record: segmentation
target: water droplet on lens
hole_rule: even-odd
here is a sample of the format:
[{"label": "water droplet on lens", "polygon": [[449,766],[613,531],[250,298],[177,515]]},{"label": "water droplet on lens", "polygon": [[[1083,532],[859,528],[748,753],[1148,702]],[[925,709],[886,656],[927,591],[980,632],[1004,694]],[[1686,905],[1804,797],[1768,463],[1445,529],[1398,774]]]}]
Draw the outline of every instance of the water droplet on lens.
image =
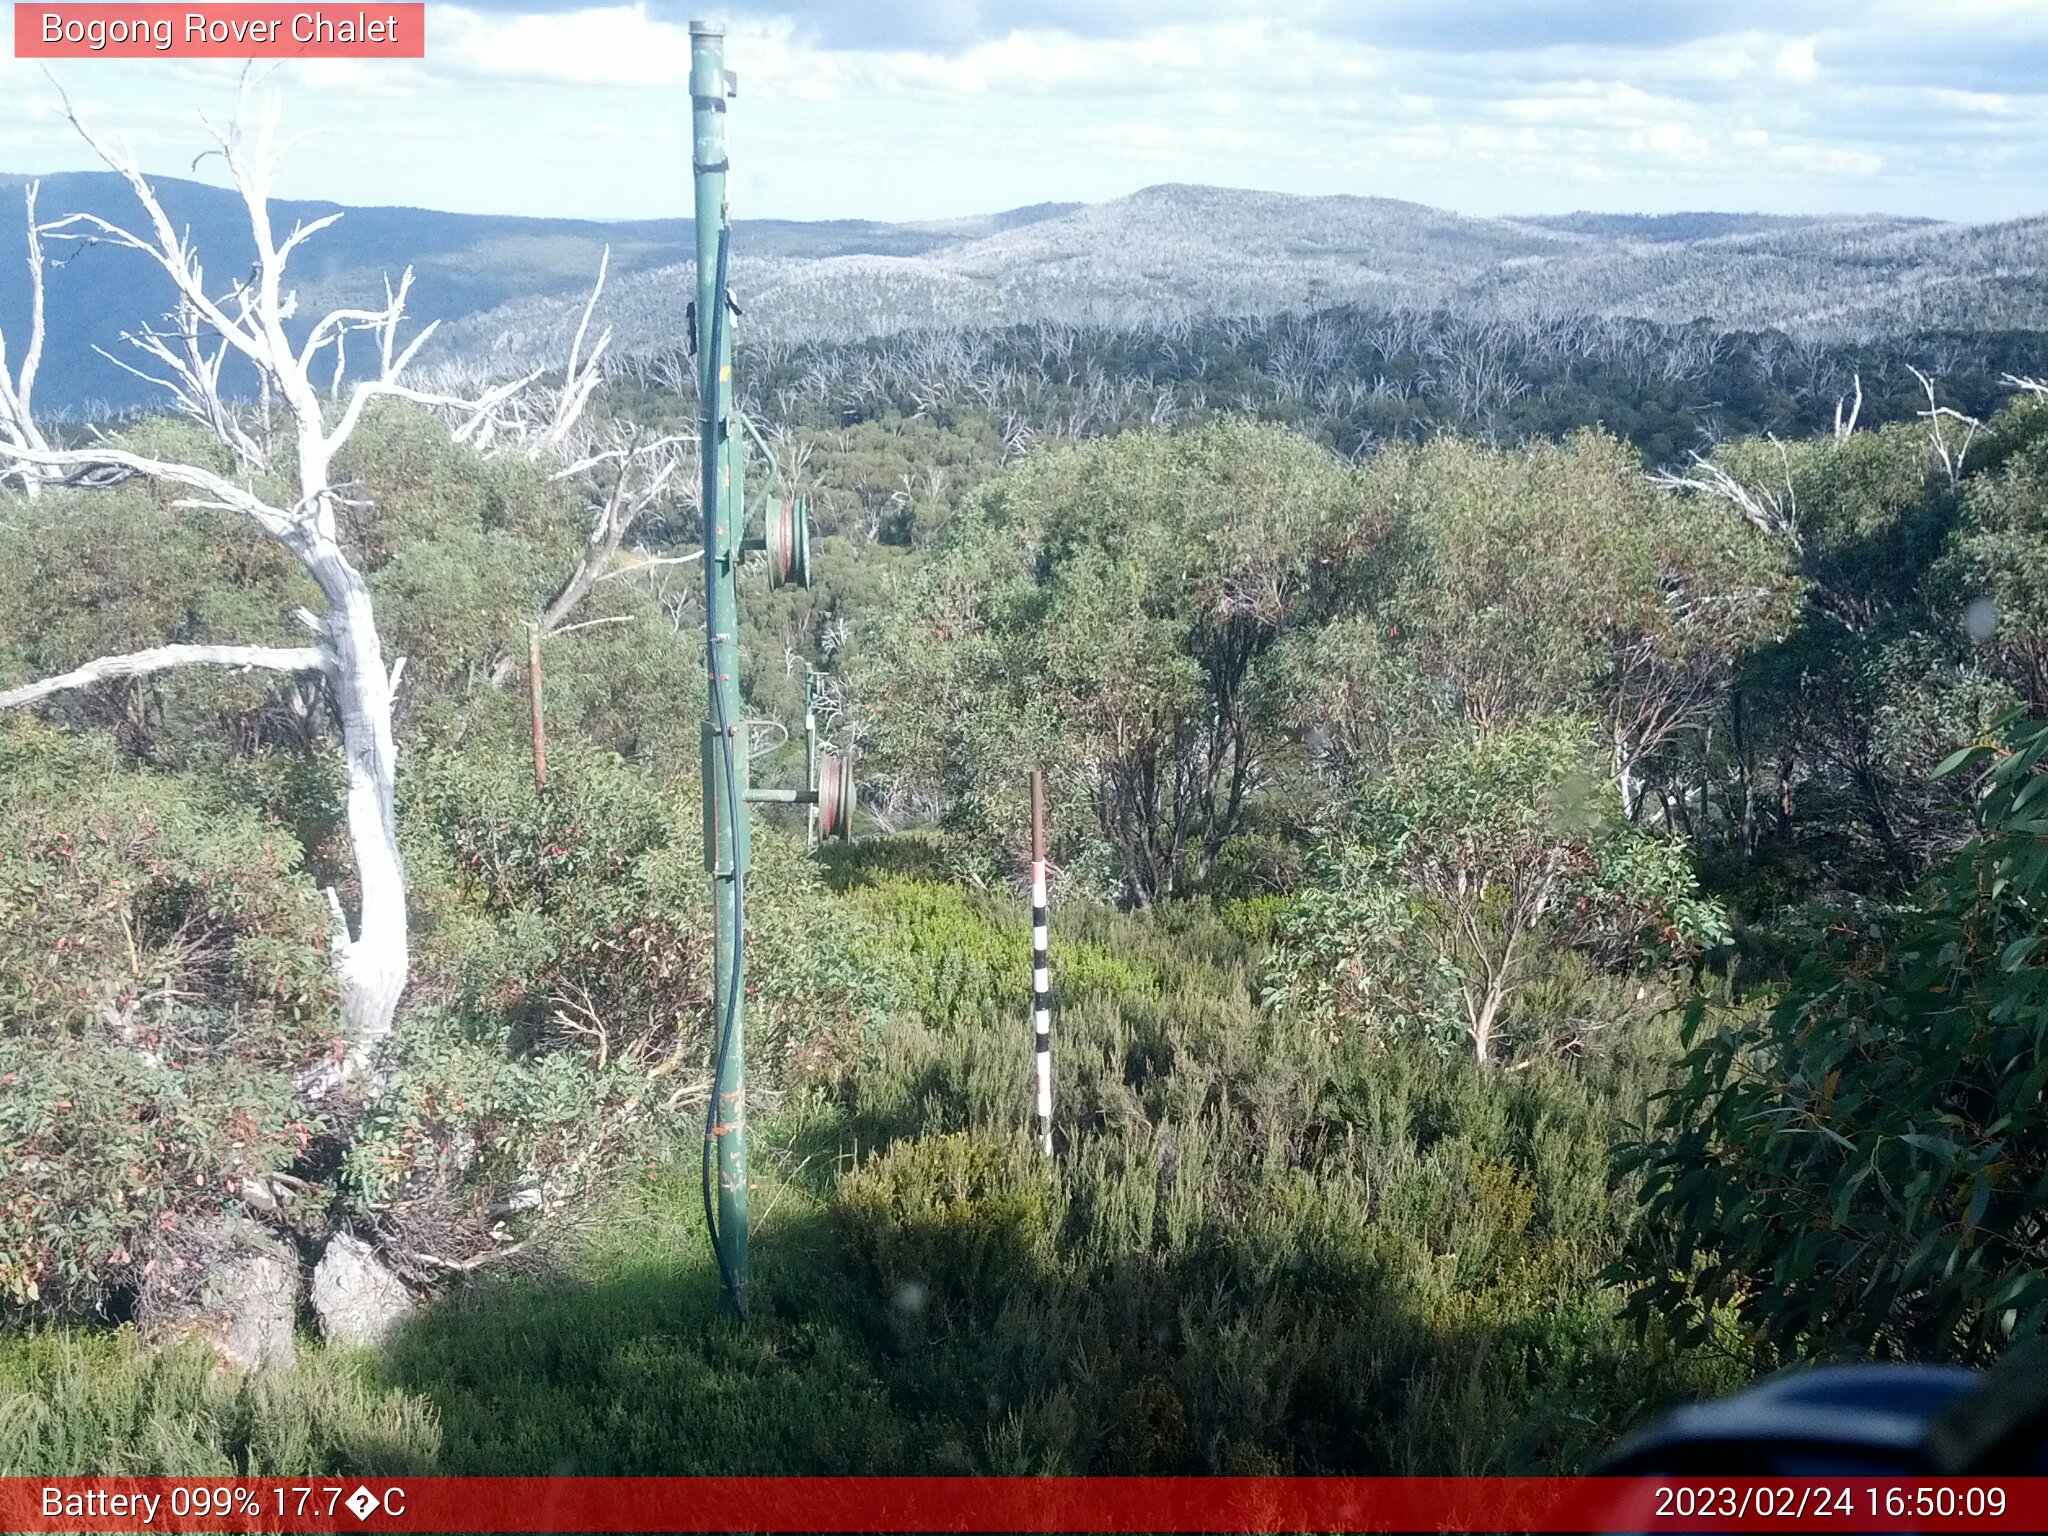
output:
[{"label": "water droplet on lens", "polygon": [[1981,644],[1989,642],[1997,632],[2000,620],[2000,611],[1997,602],[1989,597],[1981,597],[1969,604],[1964,617],[1964,624],[1966,631],[1973,642]]}]

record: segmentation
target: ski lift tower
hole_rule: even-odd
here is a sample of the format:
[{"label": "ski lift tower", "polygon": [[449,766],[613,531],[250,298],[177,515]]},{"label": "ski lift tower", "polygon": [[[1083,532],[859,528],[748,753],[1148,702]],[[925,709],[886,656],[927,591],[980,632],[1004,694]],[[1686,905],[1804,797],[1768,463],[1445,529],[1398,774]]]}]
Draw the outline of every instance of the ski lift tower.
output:
[{"label": "ski lift tower", "polygon": [[776,474],[775,456],[733,405],[733,307],[729,293],[730,235],[727,201],[726,113],[737,82],[723,65],[723,24],[693,20],[690,25],[696,291],[689,318],[690,340],[698,368],[709,714],[702,738],[703,821],[715,927],[712,1014],[713,1079],[704,1143],[704,1210],[723,1284],[737,1313],[746,1315],[749,1270],[744,1007],[745,886],[750,860],[749,802],[809,805],[818,838],[848,840],[855,799],[849,755],[819,746],[808,679],[805,789],[752,789],[748,782],[748,742],[739,683],[737,576],[747,553],[764,552],[771,587],[810,585],[807,503],[781,485],[764,510],[762,536],[746,537],[745,445],[751,438]]}]

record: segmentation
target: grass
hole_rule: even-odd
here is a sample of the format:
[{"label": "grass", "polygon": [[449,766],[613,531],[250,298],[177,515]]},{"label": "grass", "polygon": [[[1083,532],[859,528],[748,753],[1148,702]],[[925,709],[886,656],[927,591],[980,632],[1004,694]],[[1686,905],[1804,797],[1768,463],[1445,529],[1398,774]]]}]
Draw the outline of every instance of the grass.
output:
[{"label": "grass", "polygon": [[1204,1472],[1478,1473],[1576,1469],[1656,1403],[1734,1384],[1728,1366],[1645,1346],[1624,1324],[1602,1271],[1629,1234],[1630,1202],[1608,1185],[1608,1145],[1655,1084],[1670,1043],[1654,1023],[1613,1028],[1591,1059],[1488,1072],[1428,1048],[1326,1034],[1272,1018],[1254,1003],[1259,923],[1194,904],[1141,915],[1062,913],[1055,948],[1062,1153],[1055,1172],[1030,1145],[1024,910],[901,870],[843,866],[837,879],[904,987],[904,1006],[847,1092],[794,1098],[757,1130],[753,1318],[727,1316],[701,1229],[693,1157],[616,1194],[583,1247],[547,1275],[484,1277],[419,1316],[381,1356],[346,1359],[309,1348],[299,1370],[218,1384],[180,1356],[148,1356],[122,1340],[46,1337],[0,1343],[0,1456],[40,1472],[101,1465],[123,1445],[160,1445],[154,1466],[387,1458],[455,1473]]},{"label": "grass", "polygon": [[318,1473],[410,1473],[434,1468],[440,1448],[439,1411],[427,1397],[392,1390],[377,1378],[375,1362],[339,1352],[305,1351],[293,1370],[269,1369],[241,1377],[218,1371],[210,1354],[195,1346],[146,1350],[127,1329],[105,1334],[57,1331],[0,1338],[0,1476],[107,1475],[287,1476]]}]

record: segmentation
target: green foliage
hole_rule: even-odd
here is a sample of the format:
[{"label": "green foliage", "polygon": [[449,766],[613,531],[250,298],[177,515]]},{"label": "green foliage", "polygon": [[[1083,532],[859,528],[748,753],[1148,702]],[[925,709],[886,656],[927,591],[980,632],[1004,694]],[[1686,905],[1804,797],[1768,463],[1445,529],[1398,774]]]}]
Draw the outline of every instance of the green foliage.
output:
[{"label": "green foliage", "polygon": [[[11,500],[0,523],[0,688],[62,672],[97,658],[172,643],[300,644],[287,619],[294,606],[315,602],[311,582],[282,548],[247,531],[233,513],[175,508],[176,492],[137,480],[104,492],[56,491],[31,501]],[[47,707],[76,724],[105,728],[130,754],[165,765],[218,754],[212,742],[247,746],[266,731],[291,734],[292,722],[273,703],[279,691],[275,673],[243,675],[207,668],[107,684],[86,693],[62,696]],[[122,439],[138,452],[165,451],[207,464],[216,450],[174,424],[151,423]]]},{"label": "green foliage", "polygon": [[[1029,1144],[1029,1022],[1010,967],[990,1006],[949,994],[946,1015],[900,1021],[856,1081],[854,1112],[835,1144],[879,1151],[840,1176],[830,1196],[859,1308],[849,1320],[870,1343],[898,1413],[912,1414],[940,1469],[1015,1472],[1486,1471],[1575,1465],[1649,1399],[1707,1379],[1701,1359],[1645,1356],[1595,1277],[1628,1236],[1629,1211],[1609,1198],[1600,1162],[1630,1103],[1651,1091],[1665,1037],[1611,1014],[1612,1033],[1593,1035],[1584,1069],[1552,1060],[1506,1076],[1361,1032],[1334,1039],[1264,1012],[1250,994],[1262,963],[1253,920],[1175,902],[1134,917],[1066,906],[1055,925],[1056,1061],[1060,1164],[1048,1169]],[[1154,988],[1068,974],[1057,957],[1063,936],[1142,962],[1161,979]],[[930,923],[904,928],[905,941],[988,946],[1023,924],[1015,905],[985,908],[978,943],[957,908],[946,938]],[[949,898],[890,883],[880,899],[907,909]],[[830,1122],[805,1128],[801,1143],[824,1145]]]},{"label": "green foliage", "polygon": [[1564,442],[1502,452],[1451,437],[1374,456],[1363,472],[1370,504],[1389,508],[1401,557],[1385,610],[1386,633],[1398,654],[1448,695],[1464,720],[1490,726],[1560,712],[1599,713],[1621,750],[1643,756],[1685,719],[1690,696],[1749,650],[1785,631],[1797,612],[1797,587],[1769,542],[1730,512],[1706,513],[1653,490],[1635,453],[1602,433],[1577,433]]},{"label": "green foliage", "polygon": [[218,1208],[241,1178],[287,1166],[317,1128],[295,1093],[293,1076],[331,1048],[336,1032],[330,972],[320,948],[325,919],[286,829],[178,778],[122,772],[101,740],[60,735],[28,719],[0,719],[0,1086],[0,1155],[10,1174],[0,1205],[0,1306],[70,1312],[98,1307],[154,1265],[174,1263],[179,1234]]},{"label": "green foliage", "polygon": [[1815,585],[1823,608],[1859,627],[1918,606],[1927,570],[1937,555],[1954,510],[1925,424],[1900,422],[1871,432],[1815,437],[1791,443],[1752,437],[1722,447],[1715,456],[1734,478],[1780,505],[1789,545],[1803,575]]},{"label": "green foliage", "polygon": [[0,1476],[139,1476],[232,1477],[419,1473],[433,1470],[441,1439],[437,1411],[422,1397],[381,1387],[362,1363],[338,1354],[314,1354],[291,1370],[268,1369],[247,1375],[226,1375],[212,1351],[191,1345],[149,1351],[126,1331],[104,1336],[50,1333],[0,1338]]},{"label": "green foliage", "polygon": [[2035,716],[2048,715],[2048,401],[2037,398],[2016,406],[1994,425],[1999,458],[1994,470],[1973,477],[1964,494],[1962,515],[1935,574],[1950,609],[1996,671],[2017,689]]},{"label": "green foliage", "polygon": [[[1030,964],[1030,928],[1004,920],[1013,909],[1010,904],[932,881],[888,874],[861,886],[855,899],[881,949],[882,969],[898,983],[899,1004],[937,1027],[953,1029],[976,1023],[992,1029],[1015,1013],[1014,978]],[[1064,996],[1087,990],[1157,991],[1158,977],[1143,960],[1063,932],[1052,938],[1051,954]]]},{"label": "green foliage", "polygon": [[1982,831],[1917,897],[1870,932],[1817,933],[1809,959],[1765,1018],[1754,1021],[1694,1013],[1681,1072],[1648,1137],[1622,1161],[1643,1178],[1650,1242],[1627,1262],[1638,1313],[1686,1320],[1696,1332],[1723,1306],[1782,1354],[1840,1349],[1980,1361],[2048,1328],[2048,1276],[2028,1236],[2048,1185],[2041,1089],[2048,1080],[2048,952],[2042,926],[2048,896],[2048,725],[2014,725],[2003,747],[1978,746],[1954,761],[1985,769],[1977,796]]},{"label": "green foliage", "polygon": [[[1972,563],[1988,552],[1957,527],[1959,506],[1990,506],[1983,445],[1962,458],[1954,475],[1936,452],[1927,422],[1799,441],[1745,440],[1717,449],[1714,460],[1741,484],[1807,587],[1807,612],[1776,644],[1757,650],[1734,681],[1723,735],[1697,739],[1678,773],[1679,825],[1702,846],[1725,836],[1748,863],[1769,865],[1773,883],[1797,876],[1788,894],[1833,898],[1842,888],[1891,897],[1903,892],[1968,834],[1968,803],[1930,772],[1957,742],[1971,738],[2014,701],[2009,686],[2025,670],[1995,644],[1971,654],[1965,610],[1983,591],[1984,575]],[[2025,437],[2025,406],[2001,413],[1987,432],[1992,447],[2018,465]],[[1966,429],[1949,418],[1947,443],[1953,461]],[[1708,788],[1717,778],[1731,790],[1718,816]],[[2002,553],[2023,558],[2009,540]]]},{"label": "green foliage", "polygon": [[1053,1202],[1043,1157],[1022,1137],[978,1136],[964,1132],[903,1141],[861,1165],[841,1183],[835,1205],[850,1253],[896,1310],[913,1314],[971,1306],[987,1311],[1036,1283],[1040,1268],[1051,1256]]},{"label": "green foliage", "polygon": [[945,819],[993,863],[1021,832],[1020,764],[1042,764],[1054,789],[1049,837],[1071,875],[1090,872],[1089,843],[1113,853],[1110,875],[1128,898],[1145,902],[1207,872],[1224,840],[1237,829],[1262,746],[1253,736],[1255,661],[1289,626],[1317,608],[1368,559],[1376,539],[1342,464],[1302,440],[1227,420],[1185,434],[1139,433],[1028,458],[974,496],[895,606],[890,626],[853,673],[854,692],[872,723],[865,746],[882,772],[942,800]]},{"label": "green foliage", "polygon": [[686,1174],[662,1175],[604,1201],[577,1246],[543,1274],[479,1274],[477,1283],[409,1324],[382,1356],[383,1379],[437,1405],[444,1427],[439,1471],[473,1475],[869,1474],[912,1465],[920,1443],[877,1378],[869,1339],[846,1326],[838,1310],[847,1299],[828,1233],[805,1192],[775,1185],[757,1205],[752,1319],[732,1318],[705,1239],[693,1161]]},{"label": "green foliage", "polygon": [[[456,1001],[473,1015],[517,1024],[526,1043],[561,1037],[550,1021],[565,1012],[587,1027],[600,1019],[609,1032],[609,1056],[666,1058],[679,1031],[690,1034],[689,1060],[704,1047],[700,1027],[709,996],[709,915],[697,787],[566,737],[557,743],[547,789],[538,789],[518,743],[480,740],[418,758],[411,771],[407,849],[424,918],[419,981],[425,995]],[[757,880],[749,882],[748,922],[757,1008],[751,1011],[760,1059],[801,1072],[837,1069],[857,1050],[871,1006],[865,994],[875,983],[852,923],[826,896],[798,846],[765,826],[755,836]]]},{"label": "green foliage", "polygon": [[1340,777],[1388,764],[1429,744],[1456,721],[1461,703],[1453,680],[1431,673],[1404,643],[1401,622],[1375,611],[1344,614],[1319,627],[1293,630],[1276,645],[1267,675],[1274,711],[1306,743],[1311,758]]},{"label": "green foliage", "polygon": [[[355,1125],[342,1185],[359,1212],[409,1232],[419,1245],[448,1258],[448,1247],[488,1252],[493,1204],[514,1193],[540,1218],[582,1205],[623,1166],[692,1137],[709,1050],[710,922],[696,790],[567,734],[556,742],[547,788],[537,788],[521,742],[476,734],[462,746],[421,753],[407,767],[405,845],[418,924],[413,1008],[397,1032],[383,1090]],[[883,989],[857,923],[827,899],[798,847],[764,827],[755,835],[757,881],[749,881],[750,1059],[754,1092],[770,1102],[784,1091],[836,1081],[867,1044]]]},{"label": "green foliage", "polygon": [[354,531],[353,555],[370,579],[381,634],[391,655],[404,655],[415,689],[459,694],[476,688],[490,662],[521,639],[521,623],[536,614],[564,578],[582,531],[580,510],[542,466],[519,455],[484,456],[451,441],[444,425],[422,409],[385,401],[368,416],[336,470],[361,488],[356,497],[369,508]]},{"label": "green foliage", "polygon": [[1725,935],[1717,906],[1697,896],[1683,844],[1639,830],[1623,817],[1615,791],[1588,768],[1583,726],[1562,719],[1449,740],[1360,787],[1340,835],[1325,845],[1320,878],[1287,908],[1268,988],[1277,1008],[1330,1026],[1469,1039],[1480,1061],[1492,1057],[1498,1032],[1511,1027],[1524,988],[1542,972],[1547,947],[1574,948],[1623,971],[1712,945]]},{"label": "green foliage", "polygon": [[[1639,1346],[1598,1277],[1632,1227],[1604,1181],[1605,1150],[1628,1110],[1655,1086],[1668,1035],[1636,1029],[1596,1036],[1582,1064],[1548,1060],[1511,1075],[1360,1037],[1336,1041],[1268,1018],[1249,992],[1260,951],[1230,921],[1187,903],[1131,917],[1068,906],[1060,939],[1101,948],[1168,982],[1075,975],[1058,1019],[1059,1164],[1048,1167],[1028,1140],[1029,1025],[1013,969],[987,976],[995,997],[953,994],[945,1019],[909,1013],[892,1023],[843,1102],[798,1096],[758,1126],[754,1312],[743,1326],[725,1314],[697,1215],[694,1180],[663,1175],[602,1205],[582,1245],[542,1275],[488,1277],[410,1325],[384,1357],[386,1378],[440,1405],[444,1472],[1448,1472],[1575,1468],[1652,1402],[1733,1379],[1705,1357]],[[893,877],[856,891],[890,954],[1001,953],[1025,914]]]},{"label": "green foliage", "polygon": [[432,1008],[414,1008],[399,1026],[382,1090],[354,1124],[337,1187],[358,1213],[378,1220],[441,1257],[454,1246],[456,1262],[488,1251],[494,1201],[515,1192],[537,1221],[580,1202],[619,1165],[658,1139],[672,1141],[688,1135],[688,1115],[678,1115],[651,1092],[646,1072],[563,1052],[512,1053],[500,1039],[479,1040],[466,1034],[461,1023]]},{"label": "green foliage", "polygon": [[[100,687],[44,711],[100,735],[0,722],[0,1304],[14,1317],[111,1311],[201,1223],[234,1218],[241,1179],[285,1169],[428,1280],[450,1263],[477,1266],[372,1362],[311,1350],[300,1369],[213,1382],[185,1352],[145,1356],[124,1335],[0,1342],[0,1470],[1483,1472],[1574,1469],[1654,1402],[1734,1382],[1750,1358],[1838,1348],[1982,1358],[2043,1325],[2048,1289],[2028,1246],[2041,1196],[2041,728],[2002,747],[1977,804],[1933,765],[2040,681],[2042,411],[2002,412],[1952,478],[1918,422],[1837,438],[1729,441],[1714,460],[1786,515],[1656,489],[1642,472],[1693,439],[1691,383],[1641,378],[1616,402],[1603,360],[1561,364],[1539,392],[1460,406],[1489,445],[1440,437],[1447,399],[1400,395],[1426,364],[1396,347],[1373,362],[1398,388],[1273,408],[1308,436],[1196,409],[1190,427],[1040,449],[941,379],[833,418],[783,469],[816,498],[820,586],[742,603],[750,708],[795,717],[805,658],[835,663],[883,814],[938,828],[809,857],[772,811],[759,817],[748,906],[757,1247],[754,1320],[726,1319],[696,1210],[710,937],[695,778],[703,663],[684,581],[663,608],[640,579],[606,583],[545,653],[550,785],[533,784],[524,689],[491,681],[579,550],[584,510],[532,463],[481,459],[411,409],[376,411],[343,466],[387,645],[408,660],[398,725],[416,970],[373,1094],[316,1123],[292,1086],[334,1032],[316,882],[350,890],[323,684],[195,673]],[[0,528],[0,684],[164,640],[276,640],[304,581],[270,545],[133,484],[9,504]],[[1059,1159],[1047,1167],[1030,1138],[1029,930],[1016,892],[1028,767],[1047,769],[1061,894],[1053,938]],[[1726,991],[1697,1009],[1659,1129],[1610,1176],[1610,1152],[1672,1073],[1671,962],[1724,954],[1722,904],[1695,889],[1694,852],[1744,915],[1741,985],[1787,978],[1755,1018]],[[1222,398],[1345,337],[1287,318],[1187,343]],[[1182,378],[1153,337],[1078,335],[1076,373],[1034,402],[1086,431],[1104,367]],[[1731,423],[1805,420],[1764,349],[1704,364]],[[1978,811],[1980,840],[1904,909],[1875,902],[1953,848]],[[1772,913],[1820,894],[1840,907],[1812,932]],[[204,453],[176,423],[139,422],[137,443]],[[1615,428],[1505,449],[1498,442],[1596,420]],[[761,782],[789,782],[787,746],[756,764]],[[813,396],[796,353],[774,389]]]}]

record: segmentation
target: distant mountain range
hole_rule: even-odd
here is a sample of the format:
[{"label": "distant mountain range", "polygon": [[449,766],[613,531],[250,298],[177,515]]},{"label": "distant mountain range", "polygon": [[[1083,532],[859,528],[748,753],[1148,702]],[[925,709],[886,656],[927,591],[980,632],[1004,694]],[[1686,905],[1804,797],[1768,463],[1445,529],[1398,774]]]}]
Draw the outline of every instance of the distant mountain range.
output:
[{"label": "distant mountain range", "polygon": [[[1441,308],[1494,317],[1590,313],[1784,330],[1829,338],[1922,329],[2048,328],[2048,216],[1976,226],[1889,216],[1803,218],[1711,213],[1473,218],[1387,198],[1301,196],[1168,184],[1100,205],[1045,204],[974,218],[919,223],[739,221],[733,237],[734,285],[754,337],[849,339],[917,327],[998,325],[1039,320],[1126,325],[1195,314],[1256,313],[1327,304]],[[679,336],[692,252],[689,220],[606,222],[462,215],[416,209],[285,201],[272,209],[280,226],[342,210],[342,221],[307,245],[295,262],[304,313],[381,295],[385,274],[415,267],[414,317],[446,322],[435,352],[507,369],[557,357],[608,244],[613,273],[602,315],[624,349],[663,346]],[[48,279],[51,341],[39,395],[53,409],[137,403],[149,390],[92,350],[119,351],[119,330],[161,314],[169,288],[136,255],[102,244],[56,246]],[[173,219],[188,229],[211,274],[240,275],[254,258],[238,197],[220,187],[166,178],[154,182]],[[15,339],[26,321],[22,177],[0,175],[0,327]],[[127,222],[136,212],[126,185],[108,173],[43,177],[41,217],[84,211]]]}]

